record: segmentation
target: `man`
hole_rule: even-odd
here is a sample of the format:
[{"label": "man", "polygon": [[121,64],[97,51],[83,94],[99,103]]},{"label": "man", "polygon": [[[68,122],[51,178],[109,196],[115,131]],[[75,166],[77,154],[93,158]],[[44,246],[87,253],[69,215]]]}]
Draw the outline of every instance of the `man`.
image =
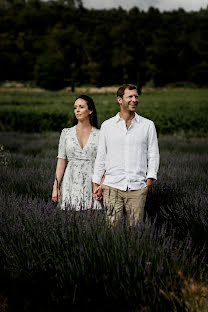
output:
[{"label": "man", "polygon": [[103,193],[103,200],[107,210],[107,214],[111,225],[117,224],[123,217],[127,218],[131,226],[143,218],[144,207],[148,190],[152,186],[152,181],[157,179],[157,173],[159,166],[159,154],[156,130],[153,122],[139,115],[135,112],[138,104],[138,93],[135,85],[126,84],[119,87],[117,94],[117,101],[120,106],[120,112],[114,117],[104,121],[101,127],[97,157],[95,162],[94,173],[92,178],[93,184],[93,197],[98,200],[100,196],[101,188],[100,184],[103,176],[105,173],[105,178],[102,185]]}]

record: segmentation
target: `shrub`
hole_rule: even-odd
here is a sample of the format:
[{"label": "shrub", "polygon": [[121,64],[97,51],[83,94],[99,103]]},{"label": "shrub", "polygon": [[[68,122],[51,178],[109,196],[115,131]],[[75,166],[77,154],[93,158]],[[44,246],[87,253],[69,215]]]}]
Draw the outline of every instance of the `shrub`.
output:
[{"label": "shrub", "polygon": [[62,111],[59,109],[55,109],[51,110],[47,107],[40,108],[38,107],[34,108],[30,108],[19,106],[4,106],[0,108],[0,120],[1,118],[0,126],[0,131],[17,131],[30,133],[33,132],[39,133],[49,131],[59,131],[65,127],[69,124],[69,117],[66,111]]},{"label": "shrub", "polygon": [[172,137],[160,138],[161,167],[157,181],[149,192],[146,205],[146,221],[138,225],[130,231],[125,227],[120,226],[112,229],[107,226],[103,212],[96,214],[90,210],[86,212],[64,211],[59,210],[56,205],[51,203],[51,191],[54,177],[58,138],[58,134],[34,134],[0,133],[0,140],[3,147],[0,180],[0,304],[8,305],[9,311],[75,311],[85,310],[98,311],[187,311],[207,311],[207,235],[208,231],[207,212],[207,140],[179,139]]}]

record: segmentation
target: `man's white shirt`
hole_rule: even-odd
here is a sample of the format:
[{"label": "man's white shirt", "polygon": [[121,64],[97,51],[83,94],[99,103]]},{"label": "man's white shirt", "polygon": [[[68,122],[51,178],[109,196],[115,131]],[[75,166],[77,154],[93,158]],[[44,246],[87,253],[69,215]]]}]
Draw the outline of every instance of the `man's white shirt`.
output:
[{"label": "man's white shirt", "polygon": [[137,190],[146,187],[146,179],[150,178],[157,179],[157,173],[159,166],[159,153],[157,135],[154,123],[150,120],[143,117],[135,113],[135,116],[132,120],[130,127],[127,130],[124,118],[120,118],[119,112],[117,115],[103,122],[100,132],[99,142],[97,155],[94,168],[94,173],[92,179],[94,183],[100,184],[103,174],[105,174],[104,184],[121,190]]}]

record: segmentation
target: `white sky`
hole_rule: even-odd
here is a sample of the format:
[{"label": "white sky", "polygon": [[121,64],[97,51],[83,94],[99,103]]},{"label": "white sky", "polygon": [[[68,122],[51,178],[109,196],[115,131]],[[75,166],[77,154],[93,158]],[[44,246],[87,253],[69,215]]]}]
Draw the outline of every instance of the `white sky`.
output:
[{"label": "white sky", "polygon": [[102,9],[117,8],[120,6],[124,9],[128,10],[135,6],[136,6],[141,10],[148,10],[149,7],[152,6],[159,9],[161,11],[167,10],[165,11],[167,11],[175,9],[182,8],[187,11],[196,11],[201,9],[199,8],[207,8],[208,6],[208,0],[82,0],[83,4],[83,6],[87,8]]}]

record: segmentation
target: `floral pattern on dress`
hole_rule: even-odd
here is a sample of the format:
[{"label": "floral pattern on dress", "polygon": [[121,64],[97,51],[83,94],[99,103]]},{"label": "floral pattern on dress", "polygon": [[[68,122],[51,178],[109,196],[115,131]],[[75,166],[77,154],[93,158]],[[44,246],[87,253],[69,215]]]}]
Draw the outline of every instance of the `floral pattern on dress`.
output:
[{"label": "floral pattern on dress", "polygon": [[98,144],[99,136],[99,130],[93,127],[92,128],[88,140],[83,148],[81,147],[77,138],[76,131],[76,126],[69,128],[64,128],[61,133],[59,141],[58,155],[57,158],[67,159],[67,164],[61,184],[60,189],[61,198],[59,203],[62,210],[68,207],[73,208],[77,210],[83,209],[84,210],[92,208],[93,209],[101,209],[102,207],[101,202],[94,200],[92,196],[92,177],[94,168],[94,164],[97,153]]}]

